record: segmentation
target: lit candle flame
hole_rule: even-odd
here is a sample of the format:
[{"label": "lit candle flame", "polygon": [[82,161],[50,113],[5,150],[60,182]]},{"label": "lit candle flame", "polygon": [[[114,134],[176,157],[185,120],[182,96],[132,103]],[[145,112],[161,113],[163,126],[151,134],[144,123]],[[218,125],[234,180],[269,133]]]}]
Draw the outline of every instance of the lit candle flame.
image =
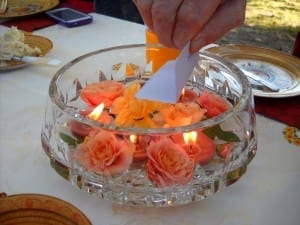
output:
[{"label": "lit candle flame", "polygon": [[88,118],[95,120],[98,120],[100,117],[104,108],[104,103],[99,104],[97,107],[94,108],[92,112],[88,114]]},{"label": "lit candle flame", "polygon": [[181,95],[184,96],[185,92],[185,88],[183,88],[181,92]]},{"label": "lit candle flame", "polygon": [[191,144],[196,142],[197,138],[197,132],[195,131],[190,131],[192,132],[184,133],[183,134],[183,138],[186,144]]},{"label": "lit candle flame", "polygon": [[138,143],[137,142],[137,135],[131,134],[129,137],[130,141],[134,144]]}]

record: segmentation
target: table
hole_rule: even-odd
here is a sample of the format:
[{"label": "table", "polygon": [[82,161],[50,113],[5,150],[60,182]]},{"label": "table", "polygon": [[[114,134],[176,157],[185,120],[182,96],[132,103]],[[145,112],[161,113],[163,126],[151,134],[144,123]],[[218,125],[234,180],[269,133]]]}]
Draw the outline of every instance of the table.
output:
[{"label": "table", "polygon": [[[70,202],[84,212],[94,225],[183,225],[260,225],[265,224],[280,225],[284,224],[299,225],[300,193],[300,148],[287,142],[282,132],[286,125],[282,124],[259,115],[257,117],[258,152],[256,156],[248,167],[247,173],[236,183],[207,199],[195,204],[171,208],[134,208],[126,206],[120,206],[104,200],[98,199],[74,187],[60,176],[51,168],[48,157],[43,152],[40,141],[40,135],[45,108],[49,83],[51,78],[58,68],[52,67],[30,65],[22,69],[0,72],[0,191],[8,194],[29,193],[40,193],[54,196]],[[78,56],[96,49],[120,45],[136,43],[145,43],[144,32],[145,26],[97,14],[92,14],[94,18],[93,23],[81,27],[71,28],[56,25],[36,31],[35,34],[47,37],[53,41],[53,48],[47,56],[60,59],[65,63]]]}]

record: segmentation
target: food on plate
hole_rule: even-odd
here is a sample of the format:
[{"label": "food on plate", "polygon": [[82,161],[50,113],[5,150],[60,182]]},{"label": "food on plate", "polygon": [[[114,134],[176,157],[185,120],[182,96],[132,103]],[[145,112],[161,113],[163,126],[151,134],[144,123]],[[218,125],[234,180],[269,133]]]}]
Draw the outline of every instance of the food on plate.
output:
[{"label": "food on plate", "polygon": [[15,27],[13,27],[8,30],[1,36],[0,37],[0,57],[2,58],[14,56],[22,57],[23,56],[37,56],[41,55],[42,52],[40,48],[36,47],[31,47],[27,44],[25,42],[25,35],[23,31],[19,30]]}]

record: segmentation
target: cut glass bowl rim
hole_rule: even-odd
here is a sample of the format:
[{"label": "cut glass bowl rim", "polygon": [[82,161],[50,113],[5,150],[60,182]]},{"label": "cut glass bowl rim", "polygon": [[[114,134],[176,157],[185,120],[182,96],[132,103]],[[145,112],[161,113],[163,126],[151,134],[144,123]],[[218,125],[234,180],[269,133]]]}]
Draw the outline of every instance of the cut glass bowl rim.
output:
[{"label": "cut glass bowl rim", "polygon": [[215,60],[237,75],[241,81],[242,89],[242,93],[240,98],[236,104],[229,110],[223,113],[218,116],[206,119],[189,125],[165,128],[149,128],[127,127],[116,126],[111,124],[106,124],[93,120],[81,115],[80,112],[72,107],[66,105],[60,98],[57,86],[57,82],[65,72],[75,64],[89,57],[111,51],[146,47],[146,44],[131,44],[129,45],[123,45],[106,48],[93,51],[82,55],[72,60],[61,67],[55,74],[51,80],[49,87],[49,94],[51,101],[63,111],[70,115],[74,119],[82,123],[95,127],[112,131],[124,132],[142,134],[163,134],[183,132],[189,132],[189,131],[203,128],[213,126],[222,122],[240,112],[244,107],[247,103],[247,99],[252,98],[252,93],[251,86],[247,78],[238,67],[228,61],[228,60],[208,52],[199,52],[199,55]]}]

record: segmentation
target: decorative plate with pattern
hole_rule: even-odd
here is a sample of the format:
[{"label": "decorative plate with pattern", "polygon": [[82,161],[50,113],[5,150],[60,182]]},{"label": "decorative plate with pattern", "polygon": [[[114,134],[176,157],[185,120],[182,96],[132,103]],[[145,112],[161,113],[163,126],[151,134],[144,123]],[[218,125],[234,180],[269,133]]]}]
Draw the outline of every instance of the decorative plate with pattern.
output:
[{"label": "decorative plate with pattern", "polygon": [[8,5],[6,10],[5,13],[0,14],[0,18],[12,18],[26,16],[35,14],[46,11],[53,8],[59,4],[59,0],[8,0]]},{"label": "decorative plate with pattern", "polygon": [[243,45],[222,45],[206,49],[208,51],[228,59],[238,67],[261,77],[279,88],[279,92],[273,92],[262,87],[262,85],[254,81],[250,81],[253,85],[253,91],[254,95],[264,97],[270,97],[274,98],[294,96],[300,95],[300,60],[297,58],[279,51],[251,46]]},{"label": "decorative plate with pattern", "polygon": [[43,225],[47,224],[64,225],[91,225],[90,221],[80,210],[69,203],[60,199],[51,196],[38,194],[20,194],[7,196],[3,193],[0,197],[0,224],[3,225],[14,224]]}]

